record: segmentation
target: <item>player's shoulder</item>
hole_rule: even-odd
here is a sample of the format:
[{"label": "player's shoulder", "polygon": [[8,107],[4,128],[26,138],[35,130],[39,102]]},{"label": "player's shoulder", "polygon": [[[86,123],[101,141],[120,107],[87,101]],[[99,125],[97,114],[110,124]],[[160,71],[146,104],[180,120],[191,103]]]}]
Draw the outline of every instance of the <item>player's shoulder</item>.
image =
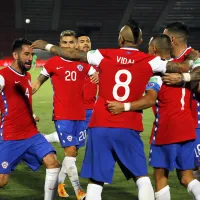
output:
[{"label": "player's shoulder", "polygon": [[10,72],[12,71],[8,68],[10,67],[3,67],[0,71],[1,76],[2,75],[5,75],[9,73]]},{"label": "player's shoulder", "polygon": [[49,64],[51,63],[54,63],[62,59],[60,58],[62,57],[56,56],[54,56],[50,58],[45,62]]}]

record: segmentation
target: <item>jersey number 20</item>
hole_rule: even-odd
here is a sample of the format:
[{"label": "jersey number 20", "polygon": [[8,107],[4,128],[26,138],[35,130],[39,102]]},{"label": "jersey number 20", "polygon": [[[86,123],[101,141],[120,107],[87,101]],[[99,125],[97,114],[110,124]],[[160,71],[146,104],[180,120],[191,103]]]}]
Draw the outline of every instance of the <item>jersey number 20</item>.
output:
[{"label": "jersey number 20", "polygon": [[65,71],[66,76],[65,77],[65,81],[76,81],[76,75],[77,77],[76,71]]},{"label": "jersey number 20", "polygon": [[[130,89],[129,85],[132,79],[132,77],[131,73],[127,70],[123,69],[124,70],[120,70],[116,73],[115,77],[115,81],[116,83],[113,89],[113,97],[118,101],[124,101],[128,98],[130,93]],[[125,90],[125,92],[123,96],[119,96],[118,93],[118,91],[119,87],[123,87]],[[125,74],[127,77],[126,81],[123,82],[120,80],[120,76]]]}]

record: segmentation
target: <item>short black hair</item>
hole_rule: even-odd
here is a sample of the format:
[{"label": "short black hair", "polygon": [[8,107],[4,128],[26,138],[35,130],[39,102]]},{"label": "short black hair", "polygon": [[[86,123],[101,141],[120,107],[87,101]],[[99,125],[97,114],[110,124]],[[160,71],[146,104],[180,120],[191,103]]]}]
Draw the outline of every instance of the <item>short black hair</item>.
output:
[{"label": "short black hair", "polygon": [[21,50],[23,45],[32,45],[32,42],[28,40],[23,38],[18,38],[20,39],[15,39],[12,45],[12,52],[16,51],[17,50]]},{"label": "short black hair", "polygon": [[189,35],[189,30],[186,24],[182,23],[184,22],[176,21],[178,22],[172,22],[174,23],[167,24],[166,28],[169,32],[176,33],[177,33],[183,36],[186,41]]},{"label": "short black hair", "polygon": [[140,30],[142,29],[139,28],[139,24],[134,20],[130,18],[125,25],[129,26],[132,32],[134,40],[134,42],[136,45],[139,41],[138,42],[139,38]]},{"label": "short black hair", "polygon": [[76,31],[76,38],[78,39],[80,37],[85,36],[90,37],[91,30],[87,27],[81,27],[83,28],[78,28]]},{"label": "short black hair", "polygon": [[154,36],[153,35],[151,42],[155,43],[155,45],[158,49],[158,51],[163,52],[170,52],[171,50],[171,40],[169,36],[165,34],[158,34]]}]

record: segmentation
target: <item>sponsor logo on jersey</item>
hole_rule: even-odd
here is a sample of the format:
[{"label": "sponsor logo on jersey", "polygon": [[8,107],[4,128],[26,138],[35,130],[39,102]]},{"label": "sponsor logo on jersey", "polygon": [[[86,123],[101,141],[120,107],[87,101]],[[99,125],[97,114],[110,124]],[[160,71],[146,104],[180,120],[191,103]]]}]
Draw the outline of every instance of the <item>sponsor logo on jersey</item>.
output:
[{"label": "sponsor logo on jersey", "polygon": [[72,140],[72,136],[67,136],[67,139],[70,143]]},{"label": "sponsor logo on jersey", "polygon": [[84,67],[81,65],[77,65],[77,69],[80,71],[82,71]]},{"label": "sponsor logo on jersey", "polygon": [[1,164],[3,169],[7,169],[8,165],[9,165],[7,161],[3,161],[2,164]]},{"label": "sponsor logo on jersey", "polygon": [[126,55],[127,53],[128,55],[132,53],[130,51],[126,51]]},{"label": "sponsor logo on jersey", "polygon": [[15,81],[15,84],[20,83],[20,81]]},{"label": "sponsor logo on jersey", "polygon": [[64,67],[57,67],[56,69],[58,70]]}]

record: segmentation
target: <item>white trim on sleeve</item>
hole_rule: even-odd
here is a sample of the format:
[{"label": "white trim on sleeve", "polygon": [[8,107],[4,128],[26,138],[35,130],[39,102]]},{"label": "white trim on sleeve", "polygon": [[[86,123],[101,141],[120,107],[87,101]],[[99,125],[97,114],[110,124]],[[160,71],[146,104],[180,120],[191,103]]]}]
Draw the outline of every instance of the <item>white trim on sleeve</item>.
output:
[{"label": "white trim on sleeve", "polygon": [[40,73],[41,74],[47,77],[51,77],[50,76],[46,69],[45,68],[44,66]]},{"label": "white trim on sleeve", "polygon": [[151,65],[152,70],[154,73],[157,72],[165,73],[166,71],[167,62],[168,62],[167,60],[163,60],[158,56],[156,57],[150,61],[149,60],[150,67]]},{"label": "white trim on sleeve", "polygon": [[92,50],[87,53],[87,60],[89,64],[93,65],[98,66],[104,57],[103,56],[98,49],[96,50]]},{"label": "white trim on sleeve", "polygon": [[93,75],[96,71],[92,66],[91,66],[88,72],[88,76],[89,76]]},{"label": "white trim on sleeve", "polygon": [[3,76],[1,74],[0,76],[0,85],[2,88],[3,89],[5,85],[5,80]]}]

